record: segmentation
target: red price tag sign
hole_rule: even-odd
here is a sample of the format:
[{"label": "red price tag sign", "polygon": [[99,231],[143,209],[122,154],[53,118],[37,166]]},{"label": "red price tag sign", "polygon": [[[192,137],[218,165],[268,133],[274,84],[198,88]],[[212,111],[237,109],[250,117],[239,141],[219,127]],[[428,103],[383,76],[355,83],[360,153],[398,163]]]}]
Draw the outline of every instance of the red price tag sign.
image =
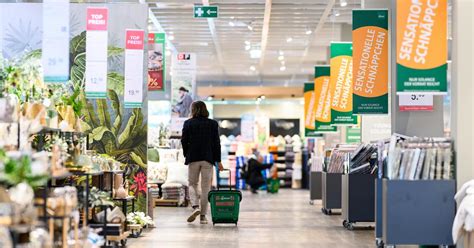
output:
[{"label": "red price tag sign", "polygon": [[144,48],[144,31],[142,30],[126,30],[126,49],[137,50],[143,50]]},{"label": "red price tag sign", "polygon": [[90,7],[88,8],[87,9],[87,21],[86,30],[89,31],[106,31],[107,29],[108,17],[108,9],[106,8],[102,8]]}]

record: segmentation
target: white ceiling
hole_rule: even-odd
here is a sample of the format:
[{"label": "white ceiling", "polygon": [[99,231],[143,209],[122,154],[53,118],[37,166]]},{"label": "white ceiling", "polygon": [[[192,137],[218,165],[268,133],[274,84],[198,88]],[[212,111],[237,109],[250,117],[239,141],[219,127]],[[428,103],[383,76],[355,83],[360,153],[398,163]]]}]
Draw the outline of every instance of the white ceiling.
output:
[{"label": "white ceiling", "polygon": [[[157,1],[148,1],[151,11],[168,36],[174,36],[174,40],[170,41],[178,52],[197,52],[198,64],[198,74],[197,79],[199,85],[272,85],[276,86],[300,84],[312,77],[314,64],[327,62],[328,48],[330,41],[337,41],[341,39],[341,26],[351,22],[351,9],[360,8],[360,0],[347,0],[348,4],[345,8],[340,6],[340,0],[162,0]],[[219,19],[193,19],[193,7],[195,3],[215,5],[219,5]],[[249,52],[245,50],[245,41],[249,41],[252,49],[265,49],[260,59],[251,59]],[[279,59],[280,51],[283,52],[286,70],[279,70],[282,65]],[[268,36],[263,31],[264,27],[268,29]],[[265,12],[269,18],[265,25]],[[150,25],[151,30],[156,29],[156,25]],[[289,37],[293,38],[291,42],[286,42]],[[255,67],[255,71],[250,70],[251,65]],[[309,35],[305,33],[309,30],[313,32]],[[168,55],[168,65],[172,64]],[[230,26],[230,22],[234,22],[234,26]],[[247,26],[253,27],[251,32]],[[341,14],[336,17],[335,12]],[[262,45],[266,41],[267,46]]]}]

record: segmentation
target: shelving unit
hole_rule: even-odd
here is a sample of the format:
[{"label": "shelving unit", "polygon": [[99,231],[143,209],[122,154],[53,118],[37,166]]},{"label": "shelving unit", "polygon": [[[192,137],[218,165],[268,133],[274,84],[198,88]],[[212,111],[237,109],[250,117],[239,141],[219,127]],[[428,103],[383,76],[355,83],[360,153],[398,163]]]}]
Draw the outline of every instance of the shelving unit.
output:
[{"label": "shelving unit", "polygon": [[279,181],[280,179],[280,187],[283,188],[291,188],[292,182],[292,178],[291,173],[292,175],[293,168],[288,166],[288,163],[292,163],[295,161],[287,160],[286,157],[286,151],[270,151],[270,152],[274,157],[274,164],[277,168],[278,176]]},{"label": "shelving unit", "polygon": [[440,245],[447,246],[453,244],[451,231],[455,215],[455,202],[454,197],[456,190],[456,184],[455,180],[391,180],[383,179],[382,183],[383,197],[382,215],[383,221],[382,225],[383,241],[384,245]]}]

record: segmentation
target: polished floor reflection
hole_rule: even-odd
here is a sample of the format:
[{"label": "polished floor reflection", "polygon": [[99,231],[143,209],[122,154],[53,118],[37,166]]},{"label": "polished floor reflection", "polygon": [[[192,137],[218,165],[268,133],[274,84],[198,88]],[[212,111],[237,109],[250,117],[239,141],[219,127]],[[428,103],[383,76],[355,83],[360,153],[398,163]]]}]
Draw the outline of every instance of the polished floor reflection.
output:
[{"label": "polished floor reflection", "polygon": [[238,226],[230,225],[200,225],[198,221],[192,224],[185,223],[190,210],[186,208],[160,207],[155,209],[155,216],[156,228],[150,230],[137,239],[129,239],[129,247],[146,248],[164,247],[181,248],[190,247],[194,248],[203,247],[227,248],[234,247],[269,247],[273,248],[304,247],[323,247],[340,248],[351,247],[356,248],[375,247],[374,230],[363,230],[347,231],[342,225],[341,216],[327,216],[322,214],[320,202],[316,201],[314,206],[309,204],[309,192],[305,190],[295,190],[285,189],[274,195],[264,193],[257,195],[252,195],[247,192],[244,193],[244,198],[241,204],[240,220]]}]

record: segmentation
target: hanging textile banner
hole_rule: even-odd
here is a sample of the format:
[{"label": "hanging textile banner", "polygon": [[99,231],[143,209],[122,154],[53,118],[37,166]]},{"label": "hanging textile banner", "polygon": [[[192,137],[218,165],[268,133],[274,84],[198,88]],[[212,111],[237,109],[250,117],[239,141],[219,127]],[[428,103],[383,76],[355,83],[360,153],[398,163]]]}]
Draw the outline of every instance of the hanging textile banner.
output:
[{"label": "hanging textile banner", "polygon": [[330,66],[316,66],[314,74],[314,89],[316,96],[315,119],[315,131],[319,133],[333,132],[337,132],[337,127],[331,125],[331,95],[329,94],[330,74]]},{"label": "hanging textile banner", "polygon": [[388,10],[383,10],[365,9],[363,10],[353,10],[353,86],[353,114],[388,114],[388,51]]},{"label": "hanging textile banner", "polygon": [[417,91],[420,94],[447,94],[447,56],[448,52],[447,43],[447,0],[397,0],[397,5],[397,94],[412,94]]},{"label": "hanging textile banner", "polygon": [[331,107],[331,125],[352,125],[356,123],[356,118],[352,112],[352,96],[353,92],[352,73],[353,60],[352,59],[352,42],[332,42],[330,46],[330,85]]},{"label": "hanging textile banner", "polygon": [[165,37],[165,33],[149,33],[148,38],[148,90],[153,91],[164,90],[165,80],[166,82],[166,74],[165,45],[166,41]]},{"label": "hanging textile banner", "polygon": [[361,141],[361,128],[359,127],[347,127],[346,132],[346,142],[347,144],[351,144],[360,143]]},{"label": "hanging textile banner", "polygon": [[314,83],[312,82],[308,82],[304,83],[304,116],[305,136],[308,137],[312,137],[317,136],[315,130],[315,110],[316,98],[316,94],[314,90]]},{"label": "hanging textile banner", "polygon": [[143,105],[143,86],[144,80],[143,75],[144,53],[144,37],[145,33],[144,30],[139,30],[127,29],[126,32],[125,60],[125,73],[124,108],[141,108]]},{"label": "hanging textile banner", "polygon": [[85,81],[85,88],[86,98],[93,99],[106,99],[107,83],[107,77],[108,33],[107,29],[108,19],[108,8],[89,7],[87,8],[86,39],[86,58]]},{"label": "hanging textile banner", "polygon": [[177,54],[174,54],[172,58],[172,70],[171,83],[172,87],[171,91],[172,113],[172,119],[171,130],[173,136],[180,136],[181,134],[182,126],[185,120],[189,118],[190,115],[191,105],[194,99],[196,79],[196,54],[192,53],[181,53]]},{"label": "hanging textile banner", "polygon": [[42,55],[43,77],[45,83],[66,83],[69,79],[69,45],[70,41],[69,22],[69,0],[43,0],[43,27],[48,27],[43,29]]}]

